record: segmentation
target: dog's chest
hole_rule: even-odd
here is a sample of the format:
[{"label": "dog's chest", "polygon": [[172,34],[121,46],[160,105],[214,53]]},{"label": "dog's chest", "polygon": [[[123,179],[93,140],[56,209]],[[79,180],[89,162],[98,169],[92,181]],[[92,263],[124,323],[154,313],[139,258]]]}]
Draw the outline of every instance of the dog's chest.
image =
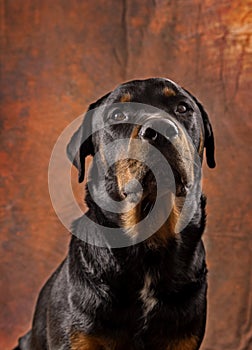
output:
[{"label": "dog's chest", "polygon": [[148,272],[147,271],[144,277],[144,283],[142,288],[139,293],[139,298],[142,304],[142,318],[144,319],[145,323],[147,322],[147,318],[148,316],[158,304],[158,300],[156,296],[155,297],[154,281],[153,276]]},{"label": "dog's chest", "polygon": [[137,282],[134,278],[127,280],[127,285],[122,286],[118,292],[120,295],[119,300],[119,304],[112,304],[112,308],[111,311],[119,323],[122,322],[122,327],[127,329],[131,328],[133,333],[137,333],[142,331],[143,329],[147,329],[149,325],[149,321],[152,322],[155,317],[156,312],[159,308],[160,303],[158,295],[158,290],[160,281],[159,276],[161,274],[154,272],[146,271],[141,279]]}]

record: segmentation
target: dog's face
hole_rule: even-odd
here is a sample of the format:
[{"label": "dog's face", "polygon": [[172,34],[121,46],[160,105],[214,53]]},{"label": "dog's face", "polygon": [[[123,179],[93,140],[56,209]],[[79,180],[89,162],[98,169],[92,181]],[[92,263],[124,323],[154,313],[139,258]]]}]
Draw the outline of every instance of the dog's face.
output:
[{"label": "dog's face", "polygon": [[120,217],[121,225],[128,229],[132,228],[149,213],[156,200],[157,195],[164,196],[164,207],[171,202],[172,194],[177,200],[176,208],[172,204],[172,210],[167,208],[170,214],[170,229],[175,230],[171,226],[171,222],[176,223],[173,217],[177,216],[178,208],[190,189],[199,190],[197,186],[200,178],[200,170],[205,147],[208,166],[215,167],[214,154],[214,141],[212,129],[208,117],[201,104],[189,93],[170,80],[158,78],[146,80],[127,82],[91,105],[82,125],[72,138],[68,146],[68,157],[79,170],[79,182],[83,181],[85,169],[85,156],[90,155],[94,156],[90,179],[93,194],[100,203],[110,198],[116,205],[120,203],[134,204],[126,210],[120,210]]}]

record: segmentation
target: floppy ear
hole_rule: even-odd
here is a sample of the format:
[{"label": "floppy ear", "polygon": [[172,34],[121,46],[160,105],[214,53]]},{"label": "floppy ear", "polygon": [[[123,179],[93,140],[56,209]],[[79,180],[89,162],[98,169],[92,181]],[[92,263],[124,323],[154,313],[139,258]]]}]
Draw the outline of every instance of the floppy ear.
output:
[{"label": "floppy ear", "polygon": [[203,106],[188,90],[184,89],[191,97],[196,103],[201,113],[204,127],[205,137],[204,146],[206,149],[206,157],[207,163],[210,168],[214,168],[216,166],[214,154],[215,149],[214,136],[212,128],[208,115]]},{"label": "floppy ear", "polygon": [[70,160],[73,164],[78,170],[78,179],[79,183],[83,182],[85,175],[85,158],[89,155],[94,155],[94,150],[92,140],[92,118],[93,114],[92,110],[100,106],[106,99],[110,93],[109,93],[104,96],[95,102],[90,105],[88,111],[85,116],[81,126],[79,128],[73,135],[67,147],[67,155]]},{"label": "floppy ear", "polygon": [[91,117],[90,113],[87,113],[84,118],[84,120],[82,124],[79,128],[73,135],[67,147],[67,155],[70,160],[73,164],[78,170],[78,179],[79,183],[83,182],[85,174],[85,160],[86,156],[93,154],[92,133],[91,122]]},{"label": "floppy ear", "polygon": [[208,115],[202,105],[197,101],[196,101],[201,113],[203,121],[205,133],[205,137],[204,146],[206,149],[206,157],[207,163],[210,168],[214,168],[216,166],[214,154],[215,150],[214,136],[212,128]]}]

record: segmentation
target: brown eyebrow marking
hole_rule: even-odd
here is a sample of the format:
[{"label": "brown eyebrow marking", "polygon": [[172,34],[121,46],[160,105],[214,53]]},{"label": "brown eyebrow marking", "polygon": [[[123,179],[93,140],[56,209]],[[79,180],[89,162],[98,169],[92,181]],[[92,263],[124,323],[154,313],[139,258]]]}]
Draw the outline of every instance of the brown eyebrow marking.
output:
[{"label": "brown eyebrow marking", "polygon": [[163,90],[163,94],[168,97],[171,96],[175,96],[176,94],[176,92],[171,88],[166,86]]},{"label": "brown eyebrow marking", "polygon": [[121,103],[126,102],[130,102],[131,100],[131,94],[129,92],[125,92],[127,93],[124,93],[120,99],[120,102],[123,102]]}]

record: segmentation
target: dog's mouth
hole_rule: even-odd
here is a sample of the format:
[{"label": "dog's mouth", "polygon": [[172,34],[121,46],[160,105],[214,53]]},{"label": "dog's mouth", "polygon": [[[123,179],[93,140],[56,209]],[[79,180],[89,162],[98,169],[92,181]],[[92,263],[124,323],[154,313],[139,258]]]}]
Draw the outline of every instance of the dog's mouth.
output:
[{"label": "dog's mouth", "polygon": [[[141,210],[143,214],[152,208],[154,201],[165,193],[172,193],[177,197],[185,197],[194,180],[193,157],[193,149],[188,142],[187,137],[183,129],[180,129],[178,124],[174,121],[160,119],[156,118],[149,118],[145,124],[135,126],[127,125],[129,134],[128,141],[119,143],[109,154],[109,163],[113,163],[107,173],[106,186],[107,192],[112,199],[116,201],[131,204],[131,208],[135,205],[141,203]],[[159,130],[161,127],[168,131],[165,137],[154,129]],[[171,134],[173,130],[175,134]]]},{"label": "dog's mouth", "polygon": [[[162,174],[162,167],[160,167],[159,172],[159,180],[161,179],[163,181],[158,182],[154,174],[151,170],[146,167],[141,169],[140,163],[138,165],[138,173],[133,174],[137,177],[130,178],[127,183],[118,187],[120,195],[120,200],[124,200],[128,204],[134,207],[137,214],[137,218],[136,222],[140,221],[150,214],[157,200],[164,202],[169,202],[173,198],[183,196],[185,195],[188,189],[182,182],[177,173],[174,174],[171,179],[167,174]],[[122,178],[118,179],[117,180],[120,185],[122,182]],[[127,204],[124,209],[127,213]]]},{"label": "dog's mouth", "polygon": [[[191,182],[184,182],[182,177],[177,168],[173,169],[169,177],[167,174],[162,174],[162,169],[160,170],[159,179],[158,183],[152,171],[148,170],[141,178],[137,178],[133,177],[123,186],[119,186],[120,198],[123,199],[127,199],[128,202],[133,203],[143,202],[143,208],[147,204],[146,202],[154,202],[157,196],[162,196],[166,193],[173,193],[176,197],[180,197],[185,196],[192,186]],[[120,180],[116,180],[120,183]]]},{"label": "dog's mouth", "polygon": [[[161,211],[166,211],[168,216],[172,210],[173,206],[177,207],[177,202],[182,203],[194,182],[193,149],[187,141],[186,136],[180,129],[178,136],[171,142],[167,139],[159,141],[155,139],[153,142],[145,139],[139,139],[139,128],[135,128],[131,134],[133,135],[128,144],[124,145],[115,150],[115,155],[111,155],[117,159],[109,169],[106,184],[107,192],[113,200],[119,202],[122,209],[119,216],[122,226],[128,230],[133,230],[137,223],[148,217],[153,211],[153,217],[159,216],[163,218],[166,214]],[[155,208],[158,208],[159,214]]]},{"label": "dog's mouth", "polygon": [[154,176],[152,171],[148,171],[144,177],[140,180],[132,179],[123,187],[123,191],[122,195],[127,202],[131,204],[135,204],[139,206],[140,215],[141,219],[145,218],[151,211],[155,203],[157,196],[157,184]]},{"label": "dog's mouth", "polygon": [[[189,161],[177,155],[176,150],[168,149],[161,160],[154,157],[152,153],[141,154],[141,161],[130,158],[123,158],[115,162],[108,170],[105,182],[107,192],[112,199],[118,203],[118,207],[122,208],[116,218],[120,222],[119,226],[126,230],[127,234],[135,238],[139,234],[140,226],[137,225],[142,222],[144,226],[148,222],[147,226],[158,226],[165,222],[169,222],[169,229],[172,233],[178,220],[178,216],[188,192],[193,182],[193,173],[188,165]],[[144,228],[141,232],[144,234]]]}]

